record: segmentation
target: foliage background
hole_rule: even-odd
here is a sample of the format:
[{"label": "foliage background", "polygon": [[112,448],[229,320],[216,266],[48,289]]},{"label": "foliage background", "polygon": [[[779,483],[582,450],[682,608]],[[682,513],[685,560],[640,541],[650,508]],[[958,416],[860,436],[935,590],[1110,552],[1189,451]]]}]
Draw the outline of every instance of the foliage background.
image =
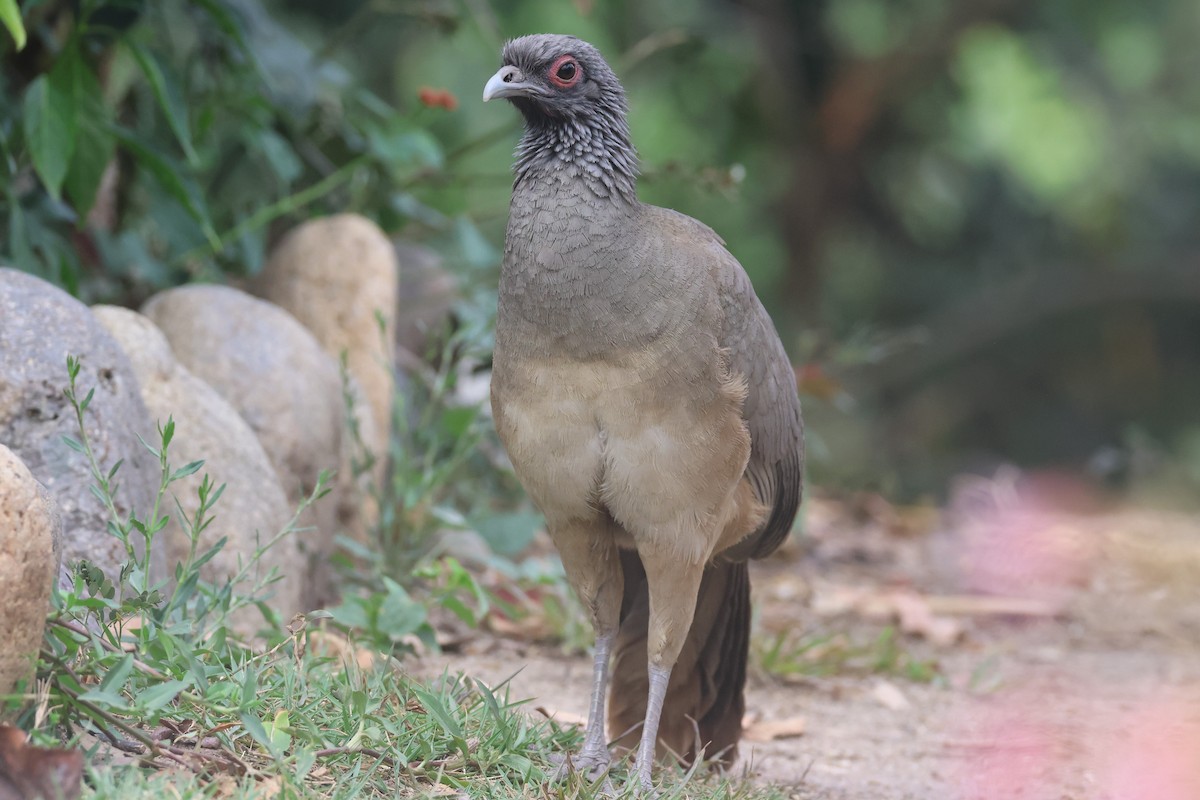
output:
[{"label": "foliage background", "polygon": [[[642,196],[712,223],[748,269],[798,365],[809,423],[813,481],[827,486],[880,488],[898,497],[940,496],[952,475],[1004,463],[1081,472],[1135,497],[1183,503],[1200,482],[1200,271],[1196,262],[1200,197],[1200,7],[1191,0],[988,0],[966,3],[943,0],[646,0],[532,0],[291,0],[25,0],[17,3],[30,41],[19,53],[8,36],[0,40],[0,260],[52,279],[87,301],[135,303],[165,285],[254,274],[273,239],[302,217],[339,210],[359,210],[399,237],[433,245],[468,289],[460,316],[486,332],[502,234],[517,116],[504,106],[477,101],[504,38],[534,31],[572,32],[597,44],[617,66],[631,97],[633,131],[643,159]],[[425,91],[447,89],[456,102]]]}]

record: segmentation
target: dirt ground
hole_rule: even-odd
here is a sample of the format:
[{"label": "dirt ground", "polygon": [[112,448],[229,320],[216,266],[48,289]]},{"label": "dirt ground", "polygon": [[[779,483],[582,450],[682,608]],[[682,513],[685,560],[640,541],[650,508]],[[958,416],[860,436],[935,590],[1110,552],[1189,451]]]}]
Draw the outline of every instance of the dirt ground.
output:
[{"label": "dirt ground", "polygon": [[[747,688],[747,737],[737,769],[755,781],[772,783],[801,800],[1195,800],[1200,797],[1200,520],[1192,515],[1106,506],[1069,480],[1011,474],[963,483],[947,510],[895,509],[876,497],[809,501],[805,533],[754,571],[757,650],[776,640],[814,644],[796,657],[803,671],[767,674],[758,656]],[[566,657],[554,648],[497,636],[421,662],[422,671],[463,671],[494,686],[511,677],[510,698],[530,698],[530,713],[551,713],[564,722],[583,720],[591,666],[586,656]],[[832,658],[833,644],[851,642],[866,648],[891,627],[902,659],[932,666],[933,681],[912,680],[901,668]]]}]

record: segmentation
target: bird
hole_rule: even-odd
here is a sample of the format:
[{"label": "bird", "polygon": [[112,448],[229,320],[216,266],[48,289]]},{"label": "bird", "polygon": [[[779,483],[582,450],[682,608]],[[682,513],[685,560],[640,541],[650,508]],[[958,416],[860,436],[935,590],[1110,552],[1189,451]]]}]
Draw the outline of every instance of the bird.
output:
[{"label": "bird", "polygon": [[670,753],[689,763],[703,754],[716,766],[733,764],[741,734],[751,613],[747,560],[767,557],[788,537],[802,493],[803,428],[795,374],[782,342],[743,268],[711,228],[681,213],[638,201],[638,157],[630,136],[625,90],[597,47],[571,35],[532,34],[505,42],[501,68],[486,81],[482,100],[506,99],[520,112],[525,127],[515,152],[514,177],[499,280],[490,402],[495,426],[517,477],[538,509],[595,634],[591,693],[583,746],[562,765],[597,779],[611,766],[606,720],[619,748],[633,749],[638,789],[652,793],[652,763]]}]

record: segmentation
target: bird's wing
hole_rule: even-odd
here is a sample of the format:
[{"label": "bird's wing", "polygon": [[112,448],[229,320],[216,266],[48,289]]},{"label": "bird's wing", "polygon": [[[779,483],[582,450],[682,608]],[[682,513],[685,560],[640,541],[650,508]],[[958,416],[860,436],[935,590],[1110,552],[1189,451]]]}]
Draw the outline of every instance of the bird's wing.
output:
[{"label": "bird's wing", "polygon": [[675,211],[670,213],[689,222],[720,302],[722,323],[717,342],[727,351],[731,371],[744,377],[748,389],[743,411],[753,445],[746,473],[758,497],[770,510],[763,526],[723,554],[729,559],[761,558],[771,553],[784,541],[792,526],[801,497],[803,462],[803,429],[794,370],[770,318],[758,298],[744,269],[726,248],[722,239],[708,227]]},{"label": "bird's wing", "polygon": [[729,551],[727,558],[761,558],[773,552],[785,539],[791,528],[800,502],[803,464],[803,430],[794,370],[770,318],[757,297],[743,267],[728,253],[714,265],[722,305],[724,328],[718,341],[728,350],[730,370],[744,376],[748,387],[743,413],[749,430],[752,448],[746,474],[758,497],[771,510],[763,526]]}]

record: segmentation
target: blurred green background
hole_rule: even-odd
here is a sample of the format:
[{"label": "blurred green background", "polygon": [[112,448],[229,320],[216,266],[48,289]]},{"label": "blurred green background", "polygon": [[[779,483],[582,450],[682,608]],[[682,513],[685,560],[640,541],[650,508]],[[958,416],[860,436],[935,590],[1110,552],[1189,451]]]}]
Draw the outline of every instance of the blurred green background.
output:
[{"label": "blurred green background", "polygon": [[26,0],[17,3],[29,41],[20,52],[6,33],[0,41],[0,261],[47,277],[87,300],[136,304],[158,288],[192,280],[232,280],[258,271],[272,242],[293,223],[315,214],[351,209],[371,217],[397,238],[434,247],[463,287],[459,318],[485,332],[494,296],[518,119],[511,107],[479,101],[506,37],[541,31],[573,33],[594,43],[609,57],[629,92],[633,135],[643,160],[642,199],[673,207],[712,224],[749,271],[796,364],[810,432],[810,481],[830,488],[880,490],[897,499],[940,498],[953,475],[1009,464],[1081,474],[1135,500],[1191,505],[1200,492],[1200,5],[1193,0],[824,0],[817,2],[694,0],[413,0],[161,0]]}]

